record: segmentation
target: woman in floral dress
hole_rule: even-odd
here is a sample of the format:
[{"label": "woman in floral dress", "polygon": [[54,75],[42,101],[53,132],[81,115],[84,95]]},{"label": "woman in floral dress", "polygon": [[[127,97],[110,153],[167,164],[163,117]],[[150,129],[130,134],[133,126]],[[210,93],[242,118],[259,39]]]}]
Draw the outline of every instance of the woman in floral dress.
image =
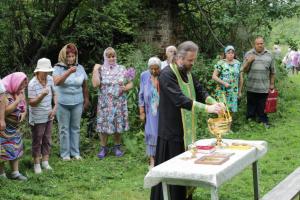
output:
[{"label": "woman in floral dress", "polygon": [[242,77],[240,73],[240,68],[241,64],[238,60],[234,59],[235,54],[235,50],[233,46],[227,46],[224,51],[225,55],[225,59],[219,60],[215,66],[214,65],[215,70],[214,70],[212,78],[219,84],[216,91],[216,96],[221,100],[219,101],[223,101],[223,94],[226,98],[227,105],[231,113],[232,112],[237,112],[238,108],[238,99],[241,95],[241,90],[242,88],[238,86],[241,85],[242,81]]},{"label": "woman in floral dress", "polygon": [[108,47],[104,52],[104,64],[102,65],[96,64],[94,67],[92,81],[94,87],[98,88],[98,92],[97,123],[96,131],[100,134],[100,141],[101,147],[98,156],[101,160],[106,156],[109,150],[107,143],[108,135],[114,135],[114,144],[113,151],[115,156],[119,157],[123,156],[123,152],[120,147],[121,147],[121,134],[129,129],[128,120],[128,112],[127,105],[126,92],[132,88],[133,84],[130,79],[127,75],[127,71],[125,67],[121,65],[117,64],[117,59],[115,50],[111,47]]}]

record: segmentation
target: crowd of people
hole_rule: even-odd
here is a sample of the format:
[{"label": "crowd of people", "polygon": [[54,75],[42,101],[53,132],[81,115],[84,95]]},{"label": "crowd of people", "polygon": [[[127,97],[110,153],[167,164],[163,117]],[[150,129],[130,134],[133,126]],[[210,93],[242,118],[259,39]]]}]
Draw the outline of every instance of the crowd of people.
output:
[{"label": "crowd of people", "polygon": [[[170,46],[166,48],[166,60],[162,62],[158,57],[151,57],[148,61],[148,69],[140,74],[140,83],[138,101],[140,119],[145,125],[145,135],[146,153],[149,158],[149,169],[185,151],[190,143],[195,140],[198,115],[202,112],[219,114],[225,111],[225,103],[232,114],[238,111],[238,99],[242,97],[242,90],[244,82],[244,76],[247,76],[246,94],[247,98],[247,109],[246,118],[260,122],[269,128],[269,121],[264,109],[268,92],[274,89],[275,72],[275,64],[273,55],[264,47],[264,41],[262,37],[257,37],[254,42],[254,48],[247,52],[242,63],[236,59],[235,47],[228,45],[224,50],[224,57],[215,64],[212,78],[218,85],[214,97],[210,96],[202,85],[191,72],[198,53],[198,46],[192,41],[183,42],[178,47]],[[26,119],[28,103],[29,118],[32,134],[32,147],[33,169],[36,174],[42,173],[42,170],[53,170],[48,161],[51,153],[51,138],[53,119],[57,118],[59,130],[60,156],[63,161],[76,160],[82,159],[80,152],[80,127],[81,115],[89,106],[88,77],[83,66],[78,63],[78,50],[75,44],[69,43],[63,47],[59,53],[58,62],[53,68],[51,62],[48,58],[39,58],[34,72],[34,76],[30,81],[23,72],[15,72],[4,77],[0,82],[0,177],[7,178],[4,169],[5,160],[11,164],[12,171],[11,178],[18,180],[27,180],[27,178],[19,172],[18,162],[23,153],[23,142],[19,127],[20,123]],[[92,85],[98,92],[96,132],[100,135],[100,149],[97,155],[99,159],[104,159],[111,150],[117,158],[124,155],[121,145],[121,135],[129,129],[126,93],[133,88],[132,78],[126,75],[127,71],[125,66],[118,64],[116,51],[111,47],[107,47],[103,54],[104,64],[95,64],[92,74]],[[172,199],[186,199],[186,187],[172,186],[170,190]],[[163,199],[161,185],[157,185],[151,191],[151,199]],[[114,141],[114,147],[108,147],[108,141],[110,134]],[[28,88],[28,99],[26,102],[25,88]]]}]

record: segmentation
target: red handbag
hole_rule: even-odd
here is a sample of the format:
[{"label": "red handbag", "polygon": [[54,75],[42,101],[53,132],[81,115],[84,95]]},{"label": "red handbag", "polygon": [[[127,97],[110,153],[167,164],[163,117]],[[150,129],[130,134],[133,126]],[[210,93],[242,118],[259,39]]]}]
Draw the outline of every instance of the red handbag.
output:
[{"label": "red handbag", "polygon": [[265,108],[264,112],[267,113],[272,113],[276,112],[277,108],[277,103],[278,91],[275,89],[271,90],[269,90],[268,96],[266,101]]}]

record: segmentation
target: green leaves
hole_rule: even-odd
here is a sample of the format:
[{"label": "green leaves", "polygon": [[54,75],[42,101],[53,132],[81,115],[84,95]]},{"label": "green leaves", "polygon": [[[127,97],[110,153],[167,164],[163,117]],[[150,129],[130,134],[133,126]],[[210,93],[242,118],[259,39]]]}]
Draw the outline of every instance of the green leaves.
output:
[{"label": "green leaves", "polygon": [[34,67],[36,60],[41,57],[47,57],[51,59],[52,63],[56,63],[59,49],[67,43],[73,42],[78,45],[80,54],[79,61],[85,66],[86,64],[91,65],[96,61],[100,63],[102,59],[102,53],[105,48],[109,46],[117,46],[126,43],[132,43],[138,32],[139,24],[144,22],[145,18],[141,18],[147,9],[143,7],[142,0],[137,0],[133,1],[129,0],[95,1],[83,1],[78,0],[74,1],[16,1],[0,2],[0,36],[0,52],[1,74],[5,75],[11,72],[26,69],[27,72],[31,73]]}]

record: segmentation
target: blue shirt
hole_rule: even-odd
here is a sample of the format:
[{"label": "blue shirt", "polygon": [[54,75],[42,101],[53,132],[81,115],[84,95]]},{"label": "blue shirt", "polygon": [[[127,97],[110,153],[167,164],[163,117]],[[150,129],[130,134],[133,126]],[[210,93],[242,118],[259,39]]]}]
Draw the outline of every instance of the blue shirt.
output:
[{"label": "blue shirt", "polygon": [[[82,87],[84,80],[88,79],[87,75],[82,65],[79,65],[75,68],[77,68],[76,72],[70,74],[63,84],[56,86],[55,88],[58,98],[58,103],[65,105],[76,105],[82,103],[83,103],[83,92]],[[66,68],[59,66],[54,66],[53,76],[62,76],[67,70]]]}]

